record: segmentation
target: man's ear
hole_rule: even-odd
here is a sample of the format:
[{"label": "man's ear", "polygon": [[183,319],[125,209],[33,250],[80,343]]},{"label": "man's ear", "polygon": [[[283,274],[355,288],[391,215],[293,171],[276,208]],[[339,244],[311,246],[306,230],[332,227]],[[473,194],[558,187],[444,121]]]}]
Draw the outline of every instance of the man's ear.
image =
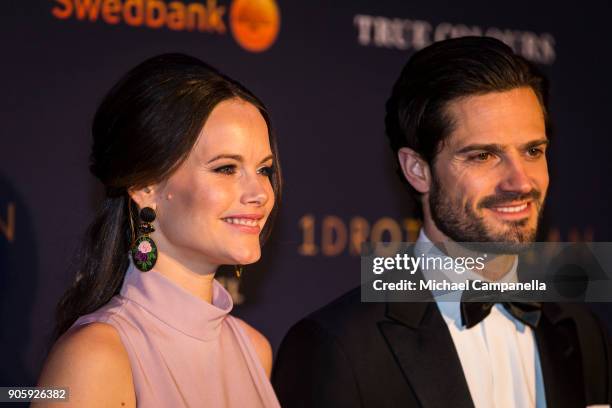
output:
[{"label": "man's ear", "polygon": [[421,193],[425,193],[429,192],[431,177],[429,166],[425,160],[423,160],[419,154],[410,148],[404,147],[399,149],[398,153],[398,157],[403,174],[406,179],[412,186],[415,190]]},{"label": "man's ear", "polygon": [[147,186],[140,189],[132,188],[128,189],[128,193],[130,197],[138,206],[141,209],[145,207],[150,207],[156,209],[156,186]]}]

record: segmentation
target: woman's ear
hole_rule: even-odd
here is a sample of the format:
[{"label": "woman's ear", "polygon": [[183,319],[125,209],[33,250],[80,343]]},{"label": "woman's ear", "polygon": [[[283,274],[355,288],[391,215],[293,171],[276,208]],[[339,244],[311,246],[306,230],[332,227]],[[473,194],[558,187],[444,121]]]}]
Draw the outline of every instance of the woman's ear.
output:
[{"label": "woman's ear", "polygon": [[141,209],[145,207],[150,207],[156,210],[156,186],[147,186],[140,189],[132,188],[128,189],[128,193],[130,197],[138,206]]},{"label": "woman's ear", "polygon": [[420,193],[428,193],[430,188],[431,178],[431,174],[428,163],[422,159],[420,155],[415,151],[407,147],[399,148],[398,157],[403,174],[407,181],[411,184],[414,189]]}]

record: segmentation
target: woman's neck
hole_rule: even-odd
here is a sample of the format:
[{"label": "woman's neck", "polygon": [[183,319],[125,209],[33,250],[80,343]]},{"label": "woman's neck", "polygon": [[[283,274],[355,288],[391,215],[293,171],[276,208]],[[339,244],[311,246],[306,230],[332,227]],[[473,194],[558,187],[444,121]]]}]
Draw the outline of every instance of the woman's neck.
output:
[{"label": "woman's neck", "polygon": [[213,289],[213,282],[217,266],[215,265],[202,265],[202,263],[195,263],[185,262],[183,258],[181,261],[170,255],[161,251],[158,254],[157,262],[154,269],[191,294],[209,303],[212,303]]}]

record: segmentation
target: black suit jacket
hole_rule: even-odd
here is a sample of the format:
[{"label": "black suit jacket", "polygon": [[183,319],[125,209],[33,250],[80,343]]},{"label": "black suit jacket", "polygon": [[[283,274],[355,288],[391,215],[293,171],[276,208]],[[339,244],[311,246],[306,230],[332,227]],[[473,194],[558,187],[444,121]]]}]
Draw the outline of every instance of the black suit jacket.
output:
[{"label": "black suit jacket", "polygon": [[[272,381],[282,406],[286,408],[301,407],[362,407],[366,408],[395,407],[474,407],[454,344],[445,322],[434,302],[398,303],[361,303],[359,287],[299,322],[291,328],[281,345],[273,372]],[[581,407],[596,403],[609,404],[612,375],[609,338],[605,329],[584,305],[545,303],[543,309],[543,315],[535,334],[541,362],[547,404],[548,408]]]}]

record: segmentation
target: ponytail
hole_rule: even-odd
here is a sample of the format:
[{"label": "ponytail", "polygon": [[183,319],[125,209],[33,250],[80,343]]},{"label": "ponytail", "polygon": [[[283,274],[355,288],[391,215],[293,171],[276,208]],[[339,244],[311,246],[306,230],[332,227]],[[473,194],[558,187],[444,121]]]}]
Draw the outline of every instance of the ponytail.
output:
[{"label": "ponytail", "polygon": [[116,197],[107,197],[103,202],[94,220],[89,227],[81,247],[76,255],[76,274],[74,283],[65,293],[57,306],[55,335],[56,339],[66,332],[70,327],[80,316],[93,312],[108,302],[115,294],[119,293],[129,263],[128,256],[130,241],[129,213],[127,205],[127,195]]}]

